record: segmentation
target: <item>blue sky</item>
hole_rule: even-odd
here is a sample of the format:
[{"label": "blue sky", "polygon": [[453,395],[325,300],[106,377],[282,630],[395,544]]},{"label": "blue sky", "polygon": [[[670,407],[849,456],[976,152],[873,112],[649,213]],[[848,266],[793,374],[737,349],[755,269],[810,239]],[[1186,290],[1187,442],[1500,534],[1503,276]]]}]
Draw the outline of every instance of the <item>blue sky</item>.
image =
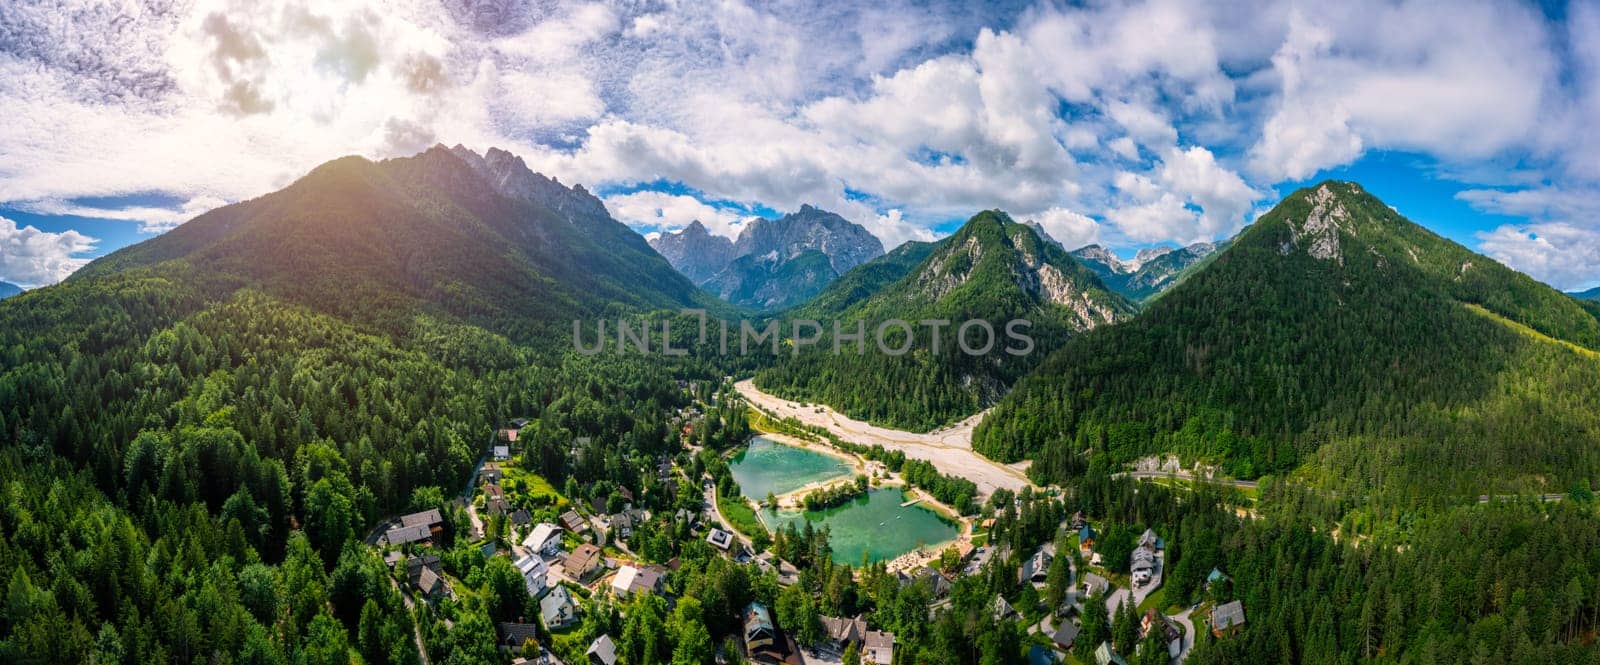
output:
[{"label": "blue sky", "polygon": [[977,210],[995,207],[1034,221],[1069,247],[1097,242],[1127,256],[1141,247],[1226,238],[1296,187],[1327,178],[1355,180],[1418,223],[1562,289],[1600,285],[1600,134],[1590,127],[1600,109],[1600,6],[1593,2],[1351,0],[1345,3],[1144,1],[1106,4],[919,2],[533,2],[522,0],[347,2],[200,0],[178,6],[133,8],[126,13],[20,6],[0,15],[0,176],[0,279],[31,286],[54,283],[93,257],[161,233],[208,209],[279,189],[319,163],[351,153],[380,158],[410,154],[436,143],[511,149],[537,170],[597,191],[614,215],[645,233],[671,231],[699,218],[714,232],[733,236],[750,216],[776,216],[810,202],[862,224],[889,244],[944,235]]}]

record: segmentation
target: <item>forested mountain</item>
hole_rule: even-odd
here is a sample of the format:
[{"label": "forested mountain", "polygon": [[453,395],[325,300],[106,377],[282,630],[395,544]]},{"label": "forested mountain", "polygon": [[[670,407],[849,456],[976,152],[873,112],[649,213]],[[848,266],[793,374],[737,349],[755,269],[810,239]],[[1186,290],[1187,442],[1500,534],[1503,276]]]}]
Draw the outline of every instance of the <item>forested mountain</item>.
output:
[{"label": "forested mountain", "polygon": [[1593,301],[1600,301],[1600,286],[1586,291],[1572,293],[1571,295],[1576,298]]},{"label": "forested mountain", "polygon": [[[869,341],[878,324],[895,319],[911,322],[917,330],[909,352],[899,356],[880,353],[874,345],[867,353],[834,355],[831,347],[780,361],[756,375],[757,384],[785,397],[824,403],[863,419],[914,429],[929,430],[982,409],[1068,336],[1131,317],[1134,308],[1124,299],[1106,290],[1092,273],[1027,225],[1017,223],[999,211],[985,211],[971,218],[955,234],[930,248],[914,247],[855,276],[839,290],[827,293],[814,304],[797,310],[793,316],[837,320],[848,331],[858,319],[867,325]],[[958,347],[955,328],[965,321],[987,320],[994,335],[994,349],[983,355],[965,355]],[[1014,319],[1029,319],[1033,345],[1028,353],[1012,356],[1001,349],[1013,345],[1006,337],[1006,325]],[[932,330],[916,325],[921,320],[948,320],[951,328],[942,331],[940,353],[933,353]],[[886,282],[925,249],[932,250],[901,278]],[[986,336],[976,327],[969,333],[972,348],[981,348]],[[888,282],[869,296],[861,297],[871,286]],[[890,329],[890,339],[902,340]]]},{"label": "forested mountain", "polygon": [[1221,249],[1226,247],[1226,243],[1207,243],[1201,242],[1182,247],[1160,247],[1140,250],[1133,261],[1124,262],[1099,245],[1090,245],[1073,251],[1072,256],[1095,272],[1108,288],[1134,301],[1142,301],[1160,293],[1180,281],[1186,271]]},{"label": "forested mountain", "polygon": [[864,228],[836,214],[803,204],[799,211],[774,219],[754,219],[746,223],[735,241],[712,235],[697,221],[679,232],[660,235],[649,242],[680,271],[713,293],[733,304],[765,310],[777,310],[807,301],[845,271],[884,254],[881,242]]},{"label": "forested mountain", "polygon": [[404,322],[378,320],[424,310],[463,318],[520,339],[531,339],[542,333],[525,328],[532,322],[556,323],[599,313],[616,304],[645,309],[716,305],[713,300],[676,272],[638,234],[609,216],[600,201],[579,186],[569,188],[527,169],[520,158],[495,148],[480,156],[464,148],[435,147],[414,157],[375,162],[353,156],[326,163],[283,190],[206,213],[163,235],[97,259],[70,278],[77,282],[141,266],[172,267],[174,260],[210,294],[226,293],[245,285],[330,313],[394,328]]},{"label": "forested mountain", "polygon": [[944,241],[934,242],[907,241],[880,257],[859,265],[842,275],[812,299],[800,306],[805,314],[815,316],[833,316],[870,297],[891,284],[903,278],[924,261]]},{"label": "forested mountain", "polygon": [[4,281],[0,281],[0,299],[6,298],[15,295],[22,293],[23,289],[19,286]]},{"label": "forested mountain", "polygon": [[1102,451],[1119,463],[1162,451],[1217,464],[1237,478],[1293,472],[1312,485],[1336,490],[1345,500],[1404,505],[1446,497],[1456,500],[1496,491],[1559,491],[1600,471],[1600,322],[1567,296],[1413,224],[1353,183],[1329,182],[1296,192],[1251,226],[1213,261],[1150,305],[1140,318],[1111,330],[1092,332],[1072,340],[1003,400],[975,434],[975,447],[997,459],[1036,458],[1032,469],[1040,478],[1060,480],[1082,473],[1085,450]]},{"label": "forested mountain", "polygon": [[[435,148],[413,158],[376,162],[350,157],[325,164],[284,190],[206,214],[162,236],[100,258],[65,282],[0,302],[0,519],[0,568],[6,571],[10,602],[0,614],[0,662],[246,663],[417,662],[413,620],[375,552],[358,543],[384,515],[440,507],[452,534],[468,521],[448,500],[462,490],[494,427],[516,415],[540,422],[530,445],[545,479],[574,488],[574,500],[606,499],[617,487],[651,488],[653,457],[679,450],[666,418],[688,399],[675,379],[721,377],[723,371],[668,360],[606,355],[587,358],[570,352],[572,318],[718,304],[681,276],[588,194],[531,173],[513,155]],[[484,662],[497,657],[488,601],[453,606],[454,627],[428,619],[421,627],[434,662]],[[473,559],[454,555],[446,568],[480,588],[484,558],[462,539]]]}]

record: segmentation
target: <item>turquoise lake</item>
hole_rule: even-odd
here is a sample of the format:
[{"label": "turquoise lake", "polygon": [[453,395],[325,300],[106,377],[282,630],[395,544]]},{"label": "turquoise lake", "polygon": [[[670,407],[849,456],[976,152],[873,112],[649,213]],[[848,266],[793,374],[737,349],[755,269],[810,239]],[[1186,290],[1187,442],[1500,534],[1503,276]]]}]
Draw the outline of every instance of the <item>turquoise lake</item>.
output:
[{"label": "turquoise lake", "polygon": [[793,523],[800,529],[802,522],[811,522],[814,529],[829,527],[834,562],[859,567],[864,554],[871,562],[887,560],[921,547],[942,545],[954,540],[958,534],[958,526],[929,509],[916,505],[902,507],[901,503],[908,499],[900,488],[884,488],[875,490],[846,504],[823,511],[775,511],[766,509],[757,514],[771,530]]},{"label": "turquoise lake", "polygon": [[838,457],[806,449],[779,443],[765,437],[757,436],[741,451],[731,458],[729,468],[745,497],[762,501],[770,493],[776,495],[788,493],[812,483],[850,477],[853,473],[851,466]]}]

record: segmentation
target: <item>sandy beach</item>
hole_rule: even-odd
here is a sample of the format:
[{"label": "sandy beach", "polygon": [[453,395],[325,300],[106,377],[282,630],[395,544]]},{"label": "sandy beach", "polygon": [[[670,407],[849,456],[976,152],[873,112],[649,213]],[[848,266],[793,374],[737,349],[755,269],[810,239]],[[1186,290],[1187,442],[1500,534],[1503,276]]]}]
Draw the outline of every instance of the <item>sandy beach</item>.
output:
[{"label": "sandy beach", "polygon": [[1030,484],[1025,475],[1026,463],[1007,465],[990,460],[972,450],[971,442],[972,432],[985,413],[976,414],[948,428],[920,434],[880,427],[851,418],[822,405],[806,406],[768,394],[755,387],[752,380],[743,380],[734,386],[748,402],[780,419],[792,417],[807,425],[825,428],[842,440],[864,445],[880,445],[887,449],[901,451],[911,458],[929,461],[942,473],[967,478],[976,484],[981,498],[987,498],[995,489],[1004,488],[1015,491]]}]

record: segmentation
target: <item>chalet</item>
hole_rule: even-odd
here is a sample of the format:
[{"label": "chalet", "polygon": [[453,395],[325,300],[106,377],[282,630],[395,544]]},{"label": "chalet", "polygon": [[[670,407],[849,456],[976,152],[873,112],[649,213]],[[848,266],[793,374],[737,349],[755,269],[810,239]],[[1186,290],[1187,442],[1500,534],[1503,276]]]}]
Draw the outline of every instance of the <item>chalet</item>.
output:
[{"label": "chalet", "polygon": [[1079,544],[1080,550],[1086,553],[1092,550],[1095,542],[1096,534],[1092,527],[1086,523],[1079,530]]},{"label": "chalet", "polygon": [[507,461],[511,459],[510,447],[506,445],[495,445],[492,450],[492,456],[495,461]]},{"label": "chalet", "polygon": [[499,464],[495,462],[488,462],[483,465],[479,472],[479,484],[499,484],[503,478],[503,471]]},{"label": "chalet", "polygon": [[566,587],[558,585],[551,588],[549,592],[539,601],[541,618],[547,629],[554,630],[559,630],[575,624],[578,620],[578,609]]},{"label": "chalet", "polygon": [[589,580],[601,569],[603,565],[600,548],[592,544],[584,543],[569,553],[563,562],[563,568],[567,576],[577,581],[585,583]]},{"label": "chalet", "polygon": [[628,598],[639,593],[657,593],[661,592],[663,574],[660,569],[648,566],[640,567],[626,565],[621,567],[613,578],[611,585],[613,593],[620,598]]},{"label": "chalet", "polygon": [[586,653],[587,659],[591,665],[616,665],[618,661],[616,646],[608,634],[603,634],[591,643]]},{"label": "chalet", "polygon": [[898,580],[902,587],[925,581],[929,586],[931,597],[936,599],[943,598],[949,594],[952,587],[952,581],[938,570],[927,565],[912,574],[897,573]]},{"label": "chalet", "polygon": [[1109,588],[1109,582],[1103,577],[1095,573],[1089,573],[1084,576],[1082,598],[1098,597],[1106,593]]},{"label": "chalet", "polygon": [[1052,642],[1060,649],[1064,651],[1068,651],[1072,649],[1080,631],[1079,625],[1069,620],[1060,620],[1058,626],[1051,636]]},{"label": "chalet", "polygon": [[383,536],[383,543],[390,545],[401,545],[432,540],[433,533],[430,528],[424,525],[402,526],[389,529]]},{"label": "chalet", "polygon": [[1141,587],[1150,582],[1157,568],[1157,564],[1154,550],[1140,546],[1134,548],[1130,555],[1130,572],[1134,586]]},{"label": "chalet", "polygon": [[509,443],[517,441],[520,433],[519,429],[515,428],[504,428],[499,431],[499,440],[504,441]]},{"label": "chalet", "polygon": [[869,630],[866,622],[860,617],[848,619],[823,616],[819,618],[829,639],[837,650],[843,651],[846,645],[853,643],[857,645],[863,663],[872,663],[876,665],[888,665],[892,664],[895,641],[893,633]]},{"label": "chalet", "polygon": [[1169,660],[1177,658],[1182,648],[1182,632],[1163,614],[1153,608],[1149,608],[1142,617],[1140,625],[1140,640],[1146,640],[1154,633],[1166,647]]},{"label": "chalet", "polygon": [[1087,525],[1087,519],[1085,515],[1082,511],[1076,511],[1072,517],[1069,524],[1069,528],[1075,531],[1080,530]]},{"label": "chalet", "polygon": [[782,646],[768,610],[763,604],[753,602],[747,606],[744,612],[744,627],[743,640],[747,655],[753,660],[766,656],[768,658],[781,653]]},{"label": "chalet", "polygon": [[1137,544],[1138,548],[1146,549],[1152,552],[1159,550],[1164,549],[1164,542],[1155,533],[1152,529],[1146,529],[1140,537]]},{"label": "chalet", "polygon": [[436,555],[413,556],[406,560],[407,580],[410,585],[426,598],[435,598],[447,589],[442,574],[441,558]]},{"label": "chalet", "polygon": [[390,550],[384,554],[384,562],[387,567],[392,569],[399,563],[405,559],[405,555],[402,551],[396,550]]},{"label": "chalet", "polygon": [[532,522],[532,514],[526,509],[518,509],[507,516],[508,521],[516,527],[521,528],[529,526]]},{"label": "chalet", "polygon": [[562,529],[554,524],[546,523],[540,523],[534,527],[527,537],[522,540],[521,545],[531,551],[544,556],[553,556],[560,551]]},{"label": "chalet", "polygon": [[1094,650],[1094,658],[1097,665],[1128,665],[1126,660],[1120,655],[1115,652],[1109,642],[1103,642]]},{"label": "chalet", "polygon": [[1245,615],[1241,602],[1236,600],[1216,607],[1213,611],[1211,617],[1211,627],[1213,635],[1219,637],[1237,632],[1239,628],[1246,623]]},{"label": "chalet", "polygon": [[510,505],[505,496],[503,488],[497,484],[488,484],[483,487],[485,497],[485,510],[492,515],[503,515],[510,512]]},{"label": "chalet", "polygon": [[995,600],[992,605],[993,611],[993,616],[996,621],[1015,619],[1019,617],[1020,615],[1009,602],[1005,600],[1003,596],[997,594]]},{"label": "chalet", "polygon": [[442,515],[438,509],[431,509],[424,511],[400,516],[400,526],[389,529],[383,537],[384,542],[391,545],[399,545],[430,540],[442,534]]},{"label": "chalet", "polygon": [[565,528],[569,531],[575,533],[580,533],[589,529],[588,522],[582,518],[580,514],[575,510],[570,509],[560,514],[560,520]]},{"label": "chalet", "polygon": [[1042,548],[1037,551],[1026,561],[1022,565],[1019,571],[1019,582],[1028,583],[1042,583],[1046,581],[1052,558],[1048,552]]},{"label": "chalet", "polygon": [[730,532],[717,528],[712,528],[708,534],[706,539],[708,543],[726,552],[733,543],[733,536]]},{"label": "chalet", "polygon": [[538,556],[530,553],[524,555],[516,560],[515,565],[524,578],[527,591],[530,596],[537,598],[546,592],[549,570],[547,564]]},{"label": "chalet", "polygon": [[503,622],[496,625],[496,631],[498,638],[498,645],[500,649],[510,651],[520,651],[528,643],[538,644],[538,628],[537,624],[521,623],[509,623]]},{"label": "chalet", "polygon": [[635,525],[633,518],[625,511],[610,516],[608,519],[612,537],[623,540],[630,539]]}]

